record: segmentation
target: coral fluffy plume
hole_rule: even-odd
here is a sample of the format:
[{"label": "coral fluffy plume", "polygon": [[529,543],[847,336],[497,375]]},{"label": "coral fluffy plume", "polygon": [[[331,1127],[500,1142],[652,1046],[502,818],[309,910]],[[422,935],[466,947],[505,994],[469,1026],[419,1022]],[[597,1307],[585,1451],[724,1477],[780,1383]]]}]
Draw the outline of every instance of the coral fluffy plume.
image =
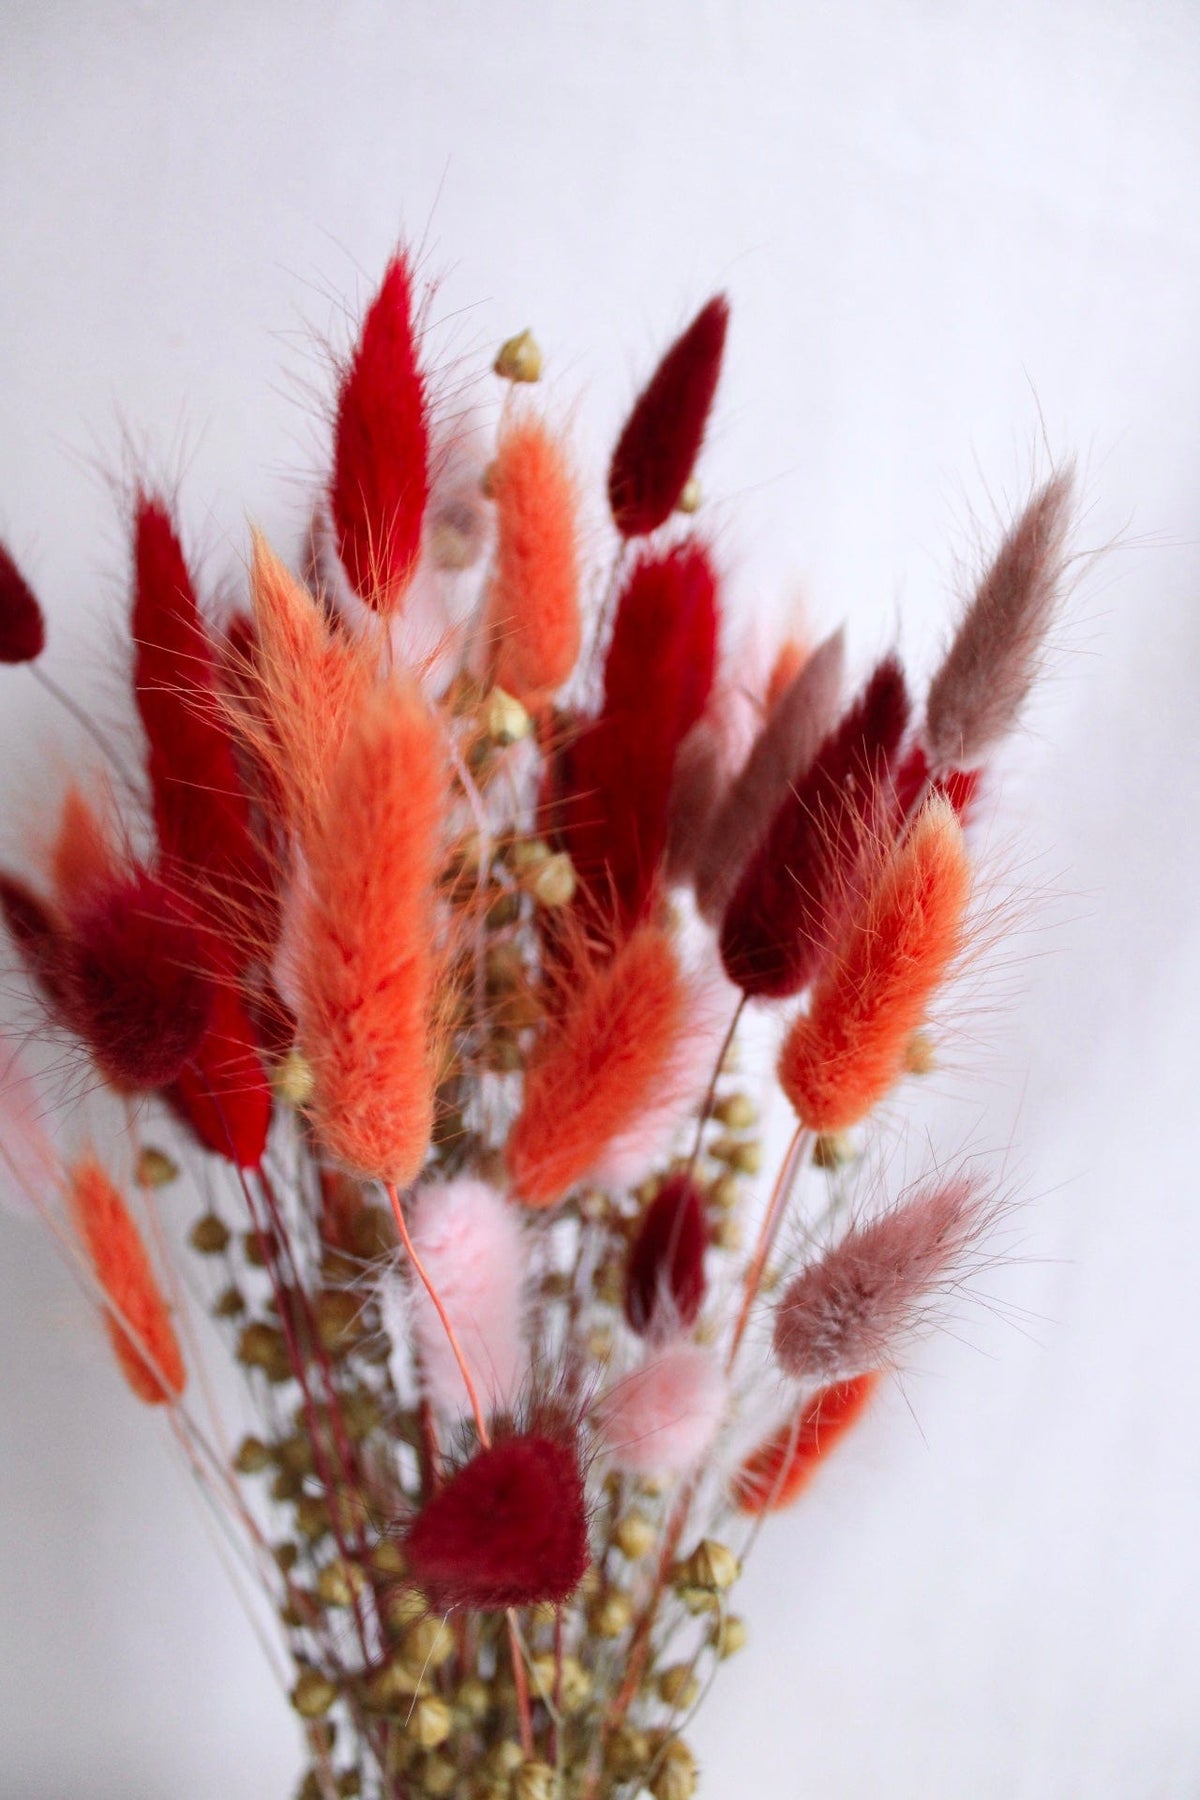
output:
[{"label": "coral fluffy plume", "polygon": [[404,1545],[412,1575],[436,1610],[463,1607],[486,1610],[565,1602],[579,1585],[589,1561],[586,1500],[577,1449],[572,1442],[532,1432],[503,1439],[475,1455],[435,1493],[410,1526]]},{"label": "coral fluffy plume", "polygon": [[911,1035],[922,1024],[930,998],[964,943],[964,915],[970,892],[970,872],[961,829],[950,801],[935,793],[926,802],[908,833],[892,851],[866,900],[816,981],[808,1011],[797,1018],[784,1042],[778,1069],[780,1083],[804,1126],[823,1134],[846,1130],[862,1119],[899,1079]]},{"label": "coral fluffy plume", "polygon": [[74,1227],[105,1299],[105,1324],[116,1358],[132,1391],[150,1405],[167,1403],[183,1394],[186,1378],[184,1364],[171,1319],[142,1239],[120,1193],[97,1161],[85,1156],[70,1171],[69,1202]]},{"label": "coral fluffy plume", "polygon": [[728,303],[722,295],[712,298],[666,353],[633,408],[619,438],[609,470],[608,491],[613,520],[625,538],[645,535],[664,523],[678,503],[698,457],[720,373],[729,316]]},{"label": "coral fluffy plume", "polygon": [[535,704],[559,688],[574,668],[581,647],[576,487],[561,443],[538,419],[528,418],[505,427],[490,473],[490,490],[496,505],[497,532],[494,573],[486,596],[484,628],[495,654],[494,675],[499,686],[525,703]]},{"label": "coral fluffy plume", "polygon": [[45,623],[40,603],[5,544],[0,541],[0,663],[13,665],[37,660],[45,646]]},{"label": "coral fluffy plume", "polygon": [[1047,634],[1055,614],[1062,582],[1073,495],[1073,473],[1068,467],[1056,474],[1034,497],[1007,536],[964,615],[941,666],[930,685],[923,734],[934,770],[974,766],[1012,728],[1035,678]]},{"label": "coral fluffy plume", "polygon": [[434,973],[432,901],[442,823],[448,803],[446,757],[438,725],[413,683],[398,680],[378,690],[347,736],[308,848],[306,882],[297,885],[292,941],[299,1037],[314,1076],[313,1119],[327,1149],[353,1172],[407,1186],[425,1161],[432,1121],[433,1075],[430,1046],[430,1005]]},{"label": "coral fluffy plume", "polygon": [[[420,1187],[414,1198],[410,1228],[413,1246],[453,1328],[476,1387],[487,1399],[491,1411],[506,1407],[514,1400],[528,1366],[524,1297],[528,1252],[521,1218],[514,1206],[492,1187],[476,1179],[464,1178]],[[405,1282],[411,1296],[411,1316],[422,1380],[428,1396],[439,1410],[454,1417],[470,1410],[463,1375],[445,1329],[422,1282]],[[402,1281],[404,1277],[392,1273],[385,1280]]]},{"label": "coral fluffy plume", "polygon": [[636,929],[612,958],[599,961],[580,950],[560,977],[560,1010],[551,1018],[528,1060],[523,1105],[508,1138],[506,1159],[514,1190],[525,1204],[538,1208],[554,1205],[590,1173],[607,1149],[635,1125],[673,1059],[687,1007],[687,988],[672,940],[659,926],[647,924]]},{"label": "coral fluffy plume", "polygon": [[909,716],[907,688],[899,664],[890,657],[880,664],[857,701],[822,745],[806,774],[780,804],[761,842],[747,864],[723,918],[718,942],[728,976],[751,998],[784,998],[799,992],[812,977],[842,917],[867,846],[881,825],[880,810]]},{"label": "coral fluffy plume", "polygon": [[776,1308],[773,1346],[782,1369],[796,1379],[831,1382],[892,1365],[902,1344],[923,1324],[937,1295],[946,1293],[963,1276],[966,1261],[987,1227],[992,1207],[979,1184],[964,1175],[927,1184],[911,1198],[873,1220],[852,1227],[841,1240],[791,1280]]},{"label": "coral fluffy plume", "polygon": [[406,257],[398,254],[388,266],[379,290],[364,319],[360,337],[341,384],[337,402],[330,503],[340,556],[359,598],[383,613],[394,611],[403,598],[419,557],[429,489],[429,430],[424,381],[419,366],[414,328],[412,274]]},{"label": "coral fluffy plume", "polygon": [[753,1516],[784,1510],[796,1501],[815,1475],[820,1464],[859,1421],[875,1393],[881,1378],[878,1372],[870,1371],[824,1388],[804,1403],[797,1416],[754,1451],[741,1465],[732,1484],[732,1500],[740,1511]]}]

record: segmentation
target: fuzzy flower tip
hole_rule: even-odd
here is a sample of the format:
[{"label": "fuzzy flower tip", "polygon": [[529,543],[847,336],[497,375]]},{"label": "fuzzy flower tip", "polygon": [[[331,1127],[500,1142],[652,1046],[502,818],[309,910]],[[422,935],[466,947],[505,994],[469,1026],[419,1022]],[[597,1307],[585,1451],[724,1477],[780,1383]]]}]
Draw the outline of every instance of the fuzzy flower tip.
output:
[{"label": "fuzzy flower tip", "polygon": [[971,887],[962,831],[950,802],[936,793],[925,804],[909,832],[892,853],[865,902],[815,984],[808,1012],[798,1016],[785,1041],[779,1061],[779,1081],[805,1127],[825,1134],[849,1129],[868,1113],[899,1079],[910,1039],[923,1020],[931,996],[963,944],[963,920]]},{"label": "fuzzy flower tip", "polygon": [[784,1510],[795,1502],[810,1483],[821,1464],[861,1419],[881,1380],[879,1372],[871,1371],[821,1389],[805,1401],[798,1414],[743,1461],[733,1481],[731,1498],[741,1512],[754,1516]]},{"label": "fuzzy flower tip", "polygon": [[699,455],[721,368],[730,307],[723,295],[712,298],[667,352],[634,405],[616,446],[609,471],[608,492],[613,518],[623,537],[630,538],[647,534],[665,522],[678,503]]},{"label": "fuzzy flower tip", "polygon": [[595,1417],[599,1436],[614,1464],[630,1473],[651,1476],[684,1474],[694,1468],[710,1449],[720,1427],[726,1406],[727,1384],[719,1362],[708,1348],[678,1343],[653,1353],[637,1368],[614,1385],[600,1401]]},{"label": "fuzzy flower tip", "polygon": [[561,686],[574,668],[581,646],[576,489],[562,444],[540,420],[529,418],[505,427],[489,477],[496,508],[495,570],[485,601],[485,630],[495,649],[495,679],[500,687],[526,704],[539,703]]},{"label": "fuzzy flower tip", "polygon": [[989,1222],[991,1206],[977,1182],[962,1176],[926,1185],[910,1199],[873,1220],[852,1227],[840,1241],[791,1280],[777,1306],[774,1327],[774,1350],[784,1372],[797,1379],[830,1382],[891,1365],[905,1342],[923,1324],[933,1303],[963,1276],[965,1264]]},{"label": "fuzzy flower tip", "polygon": [[41,654],[45,645],[45,626],[43,613],[36,596],[7,547],[0,541],[0,663],[17,664],[35,661]]},{"label": "fuzzy flower tip", "polygon": [[532,1433],[511,1436],[476,1454],[433,1495],[409,1528],[405,1546],[411,1573],[435,1609],[492,1610],[566,1601],[578,1585],[588,1564],[587,1508],[576,1446],[554,1437]]},{"label": "fuzzy flower tip", "polygon": [[420,552],[429,488],[429,430],[424,380],[419,367],[414,324],[412,274],[406,257],[395,256],[363,321],[361,334],[338,393],[330,501],[340,556],[358,597],[381,612],[395,612],[409,586]]},{"label": "fuzzy flower tip", "polygon": [[624,1312],[629,1326],[640,1335],[672,1335],[693,1326],[703,1303],[706,1289],[705,1258],[709,1240],[701,1196],[696,1184],[684,1174],[669,1179],[648,1207],[631,1249],[626,1277]]},{"label": "fuzzy flower tip", "polygon": [[117,1360],[132,1391],[148,1405],[165,1404],[183,1394],[186,1377],[182,1356],[167,1307],[141,1237],[121,1195],[98,1162],[86,1157],[71,1169],[69,1199],[76,1231],[102,1292],[106,1307],[105,1325]]},{"label": "fuzzy flower tip", "polygon": [[309,845],[306,886],[294,894],[295,995],[300,1041],[314,1073],[313,1118],[323,1142],[340,1162],[360,1174],[408,1186],[425,1159],[432,1127],[433,1097],[430,1020],[434,968],[432,901],[447,794],[445,755],[438,725],[413,684],[397,682],[379,690],[353,724],[331,780],[328,799]]},{"label": "fuzzy flower tip", "polygon": [[[525,1288],[528,1252],[522,1219],[515,1207],[486,1182],[463,1177],[447,1183],[424,1185],[415,1194],[410,1229],[414,1248],[445,1309],[476,1386],[493,1411],[508,1409],[515,1398],[529,1363],[525,1339]],[[469,1409],[462,1373],[442,1323],[423,1284],[396,1272],[384,1277],[386,1283],[400,1282],[407,1289],[421,1375],[428,1397],[441,1412],[456,1417]]]}]

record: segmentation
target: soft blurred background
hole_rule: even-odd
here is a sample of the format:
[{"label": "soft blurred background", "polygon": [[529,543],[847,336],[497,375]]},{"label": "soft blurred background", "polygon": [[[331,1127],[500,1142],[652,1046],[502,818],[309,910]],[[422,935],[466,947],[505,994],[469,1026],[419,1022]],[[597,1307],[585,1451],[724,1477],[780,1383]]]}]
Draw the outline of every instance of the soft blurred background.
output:
[{"label": "soft blurred background", "polygon": [[[320,463],[329,357],[402,234],[437,279],[429,340],[453,393],[488,403],[495,344],[530,324],[546,349],[548,401],[572,417],[597,475],[620,415],[658,351],[715,287],[730,291],[734,330],[703,482],[738,617],[773,616],[802,593],[816,628],[847,618],[856,667],[893,639],[926,671],[965,573],[1052,457],[1077,455],[1084,499],[1077,587],[1026,731],[1002,759],[984,849],[1014,934],[979,978],[924,1097],[895,1111],[884,1159],[913,1173],[927,1150],[983,1154],[1023,1205],[983,1300],[928,1349],[796,1510],[766,1530],[741,1593],[752,1644],[723,1674],[694,1732],[707,1794],[775,1800],[1183,1800],[1200,1792],[1200,1210],[1194,1145],[1200,940],[1196,902],[1200,656],[1200,11],[1191,0],[880,0],[808,8],[760,0],[531,0],[503,8],[476,0],[2,1],[0,5],[0,523],[51,612],[50,671],[88,707],[115,717],[124,572],[118,477],[134,463],[178,482],[186,534],[214,591],[242,568],[248,515],[292,546]],[[0,1795],[16,1800],[284,1800],[298,1767],[292,1724],[154,1420],[131,1404],[44,1236],[0,1215]],[[38,830],[84,740],[18,670],[0,688],[6,861]]]}]

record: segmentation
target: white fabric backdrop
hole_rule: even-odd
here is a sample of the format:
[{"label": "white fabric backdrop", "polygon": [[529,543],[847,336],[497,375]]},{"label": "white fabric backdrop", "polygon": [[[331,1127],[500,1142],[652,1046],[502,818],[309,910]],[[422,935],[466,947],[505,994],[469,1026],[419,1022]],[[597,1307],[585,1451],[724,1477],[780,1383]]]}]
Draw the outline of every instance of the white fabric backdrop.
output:
[{"label": "white fabric backdrop", "polygon": [[[1087,505],[1080,542],[1107,553],[1085,573],[1027,732],[1007,756],[988,845],[1002,886],[1018,889],[1017,945],[980,993],[923,1113],[896,1113],[895,1166],[917,1167],[927,1127],[940,1148],[987,1152],[1023,1197],[1015,1264],[988,1284],[1000,1303],[933,1347],[796,1512],[768,1531],[741,1594],[753,1643],[724,1674],[695,1733],[709,1794],[781,1800],[1181,1800],[1200,1791],[1200,1209],[1193,1138],[1196,1071],[1200,424],[1198,163],[1200,12],[1187,0],[985,0],[797,8],[764,0],[490,4],[6,0],[0,80],[0,524],[49,601],[53,672],[94,705],[114,705],[123,550],[110,483],[127,439],[182,482],[185,522],[214,582],[238,568],[247,512],[287,542],[320,448],[309,389],[326,378],[316,342],[366,292],[401,230],[426,246],[444,351],[485,362],[498,338],[530,322],[548,351],[550,388],[600,456],[638,372],[714,286],[731,291],[735,326],[705,481],[739,607],[774,606],[800,584],[820,625],[845,617],[860,665],[893,636],[927,669],[956,574],[1050,451],[1079,453]],[[128,1403],[42,1238],[0,1216],[0,1795],[29,1800],[272,1800],[289,1792],[297,1757],[289,1719],[152,1422]],[[0,689],[9,856],[80,745],[18,671]]]}]

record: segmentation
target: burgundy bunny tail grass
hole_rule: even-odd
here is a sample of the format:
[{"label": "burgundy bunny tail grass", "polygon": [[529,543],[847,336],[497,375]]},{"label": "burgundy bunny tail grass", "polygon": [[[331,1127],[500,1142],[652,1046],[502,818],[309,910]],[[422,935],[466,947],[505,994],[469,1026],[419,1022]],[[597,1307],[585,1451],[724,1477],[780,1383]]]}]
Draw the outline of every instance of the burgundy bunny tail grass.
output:
[{"label": "burgundy bunny tail grass", "polygon": [[1074,471],[1069,466],[1057,472],[1031,501],[1009,533],[964,614],[944,660],[930,686],[923,734],[933,770],[972,768],[1011,730],[1036,676],[1047,634],[1059,603],[1074,493]]},{"label": "burgundy bunny tail grass", "polygon": [[722,920],[719,942],[726,973],[748,998],[785,998],[799,992],[812,977],[841,920],[840,910],[853,894],[855,868],[881,821],[880,816],[909,716],[909,698],[902,670],[893,657],[880,663],[860,697],[819,750],[806,776],[781,804],[757,850],[752,854]]},{"label": "burgundy bunny tail grass", "polygon": [[21,965],[40,998],[57,1018],[62,1018],[62,923],[53,910],[25,883],[16,877],[0,872],[0,914],[19,956]]},{"label": "burgundy bunny tail grass", "polygon": [[626,1273],[624,1307],[627,1324],[640,1335],[656,1336],[692,1329],[703,1303],[706,1291],[705,1254],[710,1240],[701,1195],[695,1183],[684,1174],[669,1179],[648,1207],[632,1245]]},{"label": "burgundy bunny tail grass", "polygon": [[402,601],[418,560],[429,493],[429,429],[425,384],[418,361],[414,316],[412,271],[404,253],[394,256],[363,322],[359,340],[341,384],[337,401],[330,503],[340,556],[354,589],[363,601],[383,613],[394,612]]},{"label": "burgundy bunny tail grass", "polygon": [[608,482],[609,503],[617,528],[626,539],[641,536],[658,529],[676,507],[698,458],[721,369],[729,316],[728,301],[720,294],[711,299],[667,352],[635,404],[619,438],[610,466]]},{"label": "burgundy bunny tail grass", "polygon": [[0,663],[12,665],[35,661],[45,648],[45,620],[40,603],[6,545],[0,541]]},{"label": "burgundy bunny tail grass", "polygon": [[995,1202],[978,1181],[964,1175],[927,1183],[913,1197],[872,1220],[852,1227],[835,1245],[791,1280],[775,1310],[774,1349],[783,1372],[799,1380],[831,1382],[894,1365],[900,1350],[925,1321],[936,1298],[953,1287],[967,1271],[967,1263],[994,1216]]},{"label": "burgundy bunny tail grass", "polygon": [[504,1438],[473,1456],[434,1494],[411,1524],[404,1543],[411,1573],[435,1609],[495,1610],[566,1601],[581,1582],[589,1561],[587,1508],[578,1448],[573,1439],[529,1432]]}]

